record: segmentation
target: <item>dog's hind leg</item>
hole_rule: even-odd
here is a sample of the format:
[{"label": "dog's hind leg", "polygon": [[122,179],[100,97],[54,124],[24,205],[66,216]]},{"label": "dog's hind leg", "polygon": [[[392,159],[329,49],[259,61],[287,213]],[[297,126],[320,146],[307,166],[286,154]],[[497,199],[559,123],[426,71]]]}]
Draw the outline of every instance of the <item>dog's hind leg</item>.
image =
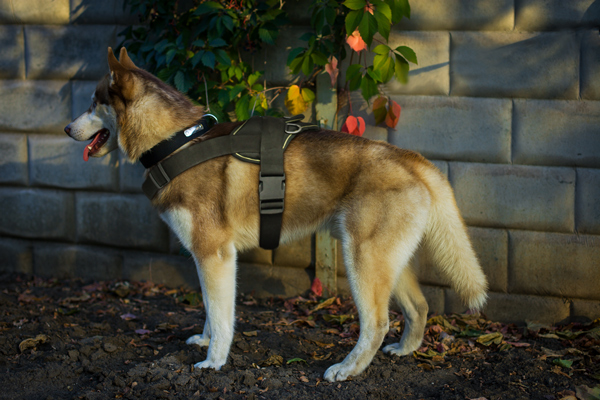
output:
[{"label": "dog's hind leg", "polygon": [[[220,248],[216,254],[198,260],[197,265],[203,296],[207,310],[207,321],[205,325],[205,332],[202,337],[209,340],[207,359],[194,365],[194,368],[213,368],[218,370],[226,363],[234,333],[234,325],[236,274],[236,253],[233,243]],[[209,339],[204,336],[208,327]]]},{"label": "dog's hind leg", "polygon": [[428,305],[426,300],[420,288],[416,277],[410,268],[405,268],[398,280],[392,293],[402,310],[405,322],[404,331],[400,342],[383,347],[383,352],[400,356],[409,354],[418,349],[422,342],[427,319]]},{"label": "dog's hind leg", "polygon": [[[389,329],[389,301],[397,279],[408,263],[419,243],[424,231],[427,218],[426,210],[417,204],[409,211],[395,204],[412,203],[411,198],[394,195],[385,199],[385,194],[374,194],[372,198],[365,200],[359,210],[360,215],[347,214],[346,225],[347,233],[343,235],[344,254],[347,273],[354,301],[358,310],[360,321],[360,334],[357,344],[351,352],[341,363],[331,366],[325,373],[324,378],[330,382],[344,380],[349,376],[360,374],[370,363]],[[371,206],[364,206],[368,201]]]}]

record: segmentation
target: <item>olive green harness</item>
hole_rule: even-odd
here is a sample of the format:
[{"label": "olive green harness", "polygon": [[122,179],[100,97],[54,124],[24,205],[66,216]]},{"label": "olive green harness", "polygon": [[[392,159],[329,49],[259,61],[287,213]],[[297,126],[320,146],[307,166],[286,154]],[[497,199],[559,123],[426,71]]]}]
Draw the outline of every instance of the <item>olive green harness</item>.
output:
[{"label": "olive green harness", "polygon": [[[174,178],[185,171],[207,160],[226,155],[232,155],[242,161],[261,165],[258,185],[260,216],[260,248],[273,249],[279,246],[285,194],[284,152],[292,140],[301,132],[318,129],[317,125],[300,122],[304,116],[298,115],[290,118],[252,117],[230,134],[209,139],[196,143],[150,166],[145,164],[148,169],[148,174],[142,186],[143,191],[150,200]],[[157,151],[162,146],[169,146],[165,140],[150,151]],[[175,135],[179,137],[197,126],[179,132]],[[209,129],[189,137],[193,138],[203,135]]]}]

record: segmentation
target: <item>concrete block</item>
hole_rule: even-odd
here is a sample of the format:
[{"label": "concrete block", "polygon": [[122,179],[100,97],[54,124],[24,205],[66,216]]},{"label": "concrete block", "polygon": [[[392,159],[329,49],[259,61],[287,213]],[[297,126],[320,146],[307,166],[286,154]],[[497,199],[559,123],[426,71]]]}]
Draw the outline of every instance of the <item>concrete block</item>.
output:
[{"label": "concrete block", "polygon": [[118,252],[105,248],[100,247],[47,243],[36,243],[34,246],[34,263],[33,272],[36,276],[59,278],[80,278],[94,280],[121,279],[122,260]]},{"label": "concrete block", "polygon": [[600,300],[600,270],[597,265],[600,258],[600,236],[574,235],[540,232],[516,231],[509,231],[509,292],[515,293],[553,295],[565,298],[575,298]]},{"label": "concrete block", "polygon": [[64,128],[71,120],[71,95],[70,86],[67,81],[34,81],[0,80],[0,118],[0,130],[17,132],[24,131],[34,131],[48,133],[64,133]]},{"label": "concrete block", "polygon": [[314,270],[310,270],[291,267],[269,266],[243,263],[239,263],[237,273],[238,293],[251,294],[255,297],[260,298],[275,296],[291,297],[299,295],[310,289],[311,283],[314,278]]},{"label": "concrete block", "polygon": [[443,314],[445,309],[445,296],[444,289],[439,287],[421,285],[422,291],[427,301],[429,308],[429,314],[434,313],[439,314]]},{"label": "concrete block", "polygon": [[14,134],[2,133],[0,136],[0,183],[9,184],[25,185],[28,181],[28,165],[27,136],[22,134]]},{"label": "concrete block", "polygon": [[128,252],[123,252],[123,278],[138,281],[149,281],[158,284],[163,284],[170,287],[185,287],[198,290],[200,286],[194,261],[190,258],[181,256],[152,253]]},{"label": "concrete block", "polygon": [[585,233],[600,234],[600,202],[597,200],[600,199],[600,170],[596,169],[587,169],[577,168],[576,212],[575,210],[576,220],[576,231],[580,233]]},{"label": "concrete block", "polygon": [[294,0],[292,1],[287,1],[284,3],[283,10],[287,12],[290,20],[294,25],[302,25],[306,26],[306,31],[309,31],[310,22],[311,18],[311,8],[307,6],[307,2],[300,0]]},{"label": "concrete block", "polygon": [[25,79],[25,74],[24,38],[23,31],[23,27],[16,25],[0,25],[0,43],[2,43],[2,57],[0,57],[0,79]]},{"label": "concrete block", "polygon": [[[563,320],[570,315],[570,302],[566,302],[559,298],[501,293],[494,293],[492,292],[488,294],[488,300],[482,311],[490,320],[508,323],[517,323],[522,324],[528,321],[538,322],[548,324],[553,324]],[[451,290],[447,289],[445,298],[446,304],[446,313],[460,313],[466,311],[466,307],[461,302],[457,294]]]},{"label": "concrete block", "polygon": [[515,29],[529,31],[539,31],[563,29],[572,29],[586,27],[597,27],[600,23],[600,5],[593,0],[564,1],[562,0],[515,0]]},{"label": "concrete block", "polygon": [[67,136],[60,137],[45,135],[29,135],[30,159],[30,181],[32,185],[79,189],[83,188],[110,191],[116,191],[118,186],[117,151],[113,152],[101,158],[90,158],[88,162],[83,161],[83,151],[88,142],[78,142]]},{"label": "concrete block", "polygon": [[600,158],[597,154],[600,150],[600,101],[577,101],[525,100],[514,99],[514,108],[513,163],[521,164],[596,167],[600,167]]},{"label": "concrete block", "polygon": [[85,192],[78,192],[75,199],[77,231],[77,237],[80,242],[104,244],[119,247],[133,248],[167,252],[169,247],[168,228],[160,219],[157,213],[144,195],[116,194]]},{"label": "concrete block", "polygon": [[238,261],[243,263],[254,264],[273,265],[273,251],[260,248],[251,249],[238,253]]},{"label": "concrete block", "polygon": [[94,94],[98,81],[71,81],[72,89],[72,118],[75,119],[76,118],[89,109],[92,103],[92,95]]},{"label": "concrete block", "polygon": [[302,268],[314,268],[313,254],[314,249],[312,236],[306,236],[306,237],[296,241],[287,244],[281,245],[273,251],[273,265],[282,266]]},{"label": "concrete block", "polygon": [[581,48],[581,84],[580,82],[581,97],[585,99],[600,100],[600,68],[598,67],[600,64],[600,35],[597,29],[586,31],[581,32],[582,39]]},{"label": "concrete block", "polygon": [[65,24],[69,23],[69,0],[53,0],[49,1],[31,0],[2,0],[0,3],[0,23],[19,24]]},{"label": "concrete block", "polygon": [[106,50],[109,46],[117,46],[115,26],[100,25],[70,26],[25,26],[25,34],[27,38],[26,55],[28,61],[27,66],[27,79],[99,79],[108,73]]},{"label": "concrete block", "polygon": [[566,168],[460,163],[450,162],[450,180],[454,188],[456,200],[462,215],[468,225],[488,227],[527,229],[545,231],[574,232],[575,169]]},{"label": "concrete block", "polygon": [[0,233],[17,237],[72,240],[74,236],[74,216],[73,209],[74,202],[72,193],[53,190],[31,189],[23,189],[0,187],[0,225]]},{"label": "concrete block", "polygon": [[5,238],[0,238],[0,264],[0,271],[7,272],[15,272],[29,274],[33,274],[32,261],[32,246],[31,242]]},{"label": "concrete block", "polygon": [[588,318],[593,321],[600,318],[600,301],[593,301],[574,299],[571,305],[571,316],[576,317],[584,317]]},{"label": "concrete block", "polygon": [[129,8],[124,9],[124,0],[105,0],[101,2],[91,2],[87,0],[71,0],[71,22],[75,24],[117,24],[132,25],[140,22],[138,16],[131,13]]},{"label": "concrete block", "polygon": [[396,129],[391,131],[390,137],[391,143],[403,148],[419,152],[427,158],[496,163],[510,163],[511,145],[511,125],[512,105],[509,99],[486,99],[430,96],[393,96],[392,99],[402,106],[401,116]]},{"label": "concrete block", "polygon": [[[407,84],[402,84],[395,79],[386,84],[384,89],[386,93],[397,94],[440,95],[448,95],[450,87],[449,75],[450,69],[450,35],[446,32],[410,32],[393,30],[390,34],[388,45],[393,48],[400,46],[407,46],[413,49],[417,55],[418,65],[410,64],[409,80]],[[371,53],[369,60],[371,63],[374,57]]]},{"label": "concrete block", "polygon": [[133,164],[127,161],[127,158],[118,149],[119,157],[119,179],[120,189],[122,192],[137,193],[142,193],[141,187],[144,181],[144,175],[145,169],[141,163],[137,162]]},{"label": "concrete block", "polygon": [[546,98],[575,99],[579,98],[579,39],[576,33],[567,31],[559,32],[530,33],[510,32],[451,32],[451,67],[450,74],[451,88],[450,93],[454,96]]},{"label": "concrete block", "polygon": [[400,29],[415,30],[481,30],[485,31],[504,30],[512,30],[514,25],[514,8],[512,0],[490,0],[474,2],[459,0],[421,0],[411,2],[411,19],[402,19],[398,25]]}]

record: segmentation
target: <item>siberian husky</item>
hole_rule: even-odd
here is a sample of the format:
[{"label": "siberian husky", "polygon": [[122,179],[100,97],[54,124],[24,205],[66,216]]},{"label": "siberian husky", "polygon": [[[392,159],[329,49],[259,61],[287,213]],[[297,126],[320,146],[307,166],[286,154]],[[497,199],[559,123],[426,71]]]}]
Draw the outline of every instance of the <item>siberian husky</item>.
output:
[{"label": "siberian husky", "polygon": [[[286,196],[282,224],[281,243],[289,242],[326,226],[334,226],[343,245],[345,266],[352,293],[360,317],[360,334],[357,344],[343,361],[328,368],[323,376],[329,381],[341,381],[361,373],[370,363],[389,329],[388,310],[390,298],[394,298],[402,309],[406,323],[400,342],[383,347],[383,352],[399,356],[410,354],[419,348],[423,338],[428,306],[414,274],[407,265],[419,246],[423,245],[465,303],[472,309],[480,309],[486,301],[487,281],[474,253],[448,181],[434,166],[420,155],[388,144],[331,131],[318,130],[300,134],[285,151]],[[222,156],[202,163],[176,177],[153,198],[152,203],[195,260],[207,313],[203,334],[189,337],[186,343],[208,346],[207,359],[195,364],[195,368],[220,368],[226,363],[234,332],[234,311],[236,280],[236,255],[238,251],[259,246],[259,203],[258,192],[259,166],[240,161],[232,156]],[[84,157],[101,157],[119,147],[131,162],[136,162],[144,152],[182,130],[194,125],[205,113],[203,107],[196,106],[184,95],[135,65],[122,47],[119,62],[109,47],[107,60],[111,71],[97,85],[90,108],[65,128],[66,134],[78,141],[92,141],[85,147]],[[217,125],[197,141],[201,141],[228,134],[240,124],[224,123]]]}]

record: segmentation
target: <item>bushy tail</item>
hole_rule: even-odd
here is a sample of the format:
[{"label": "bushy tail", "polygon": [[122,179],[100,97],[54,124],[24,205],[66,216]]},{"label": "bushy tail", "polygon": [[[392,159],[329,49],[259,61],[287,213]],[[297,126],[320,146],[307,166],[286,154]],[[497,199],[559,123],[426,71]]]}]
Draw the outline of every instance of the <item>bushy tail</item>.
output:
[{"label": "bushy tail", "polygon": [[487,296],[487,281],[470,243],[464,222],[461,217],[450,185],[447,180],[436,171],[426,176],[432,194],[432,207],[430,213],[424,242],[426,249],[434,262],[441,270],[444,276],[449,280],[452,287],[459,295],[467,306],[471,309],[480,310],[486,302]]}]

